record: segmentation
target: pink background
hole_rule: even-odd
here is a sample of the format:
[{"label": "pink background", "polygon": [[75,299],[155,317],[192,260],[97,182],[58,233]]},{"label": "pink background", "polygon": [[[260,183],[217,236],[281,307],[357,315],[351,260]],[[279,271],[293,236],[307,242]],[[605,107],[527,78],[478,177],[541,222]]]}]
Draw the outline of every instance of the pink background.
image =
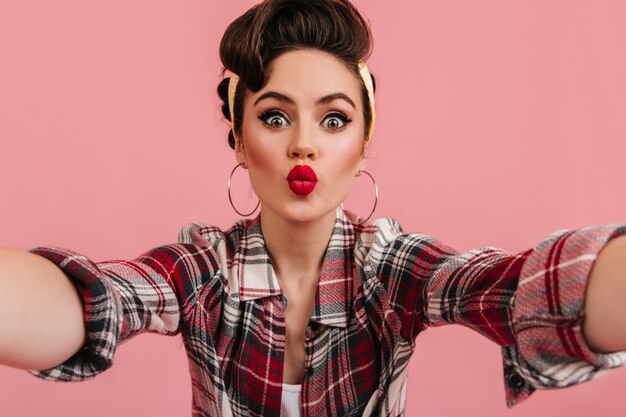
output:
[{"label": "pink background", "polygon": [[[626,220],[626,186],[623,179],[626,127],[626,3],[620,1],[392,1],[359,0],[358,5],[371,22],[376,46],[369,65],[378,82],[376,126],[368,169],[381,187],[377,216],[395,216],[407,231],[423,231],[460,250],[489,245],[515,252],[531,247],[555,230]],[[248,1],[36,1],[3,0],[0,4],[0,164],[1,189],[0,245],[26,249],[41,244],[69,247],[97,260],[133,257],[154,246],[175,241],[179,229],[188,222],[201,221],[227,227],[237,218],[226,200],[226,179],[236,160],[226,141],[227,124],[221,118],[215,89],[219,81],[218,43],[227,24],[253,4]],[[506,412],[499,347],[459,325],[430,330],[420,337],[411,365],[408,416],[500,415],[517,416],[613,416],[626,414],[626,370],[619,369],[594,381],[564,390],[537,393],[528,401]],[[78,384],[46,382],[11,367],[0,367],[0,416],[109,416],[113,415],[190,416],[191,391],[185,353],[180,339],[143,334],[118,350],[114,367],[93,380]],[[348,207],[365,215],[371,206],[369,183],[361,176]],[[244,176],[238,178],[240,197],[248,193]]]}]

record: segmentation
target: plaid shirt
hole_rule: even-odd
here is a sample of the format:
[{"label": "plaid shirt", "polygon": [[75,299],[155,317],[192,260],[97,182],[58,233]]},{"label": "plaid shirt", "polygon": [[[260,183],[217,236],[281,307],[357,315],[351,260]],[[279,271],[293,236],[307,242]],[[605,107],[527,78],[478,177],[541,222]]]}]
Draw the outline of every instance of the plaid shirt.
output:
[{"label": "plaid shirt", "polygon": [[[583,382],[626,361],[626,352],[600,354],[590,351],[581,330],[585,283],[598,252],[611,238],[626,233],[626,223],[554,232],[534,248],[514,255],[492,246],[460,253],[422,233],[405,234],[395,220],[383,218],[358,227],[352,214],[338,209],[335,225],[324,259],[311,318],[305,334],[305,372],[301,401],[302,416],[402,416],[407,394],[407,366],[414,349],[415,337],[430,326],[456,323],[470,327],[502,346],[506,399],[509,407],[528,397],[537,388],[557,388]],[[143,331],[182,336],[188,357],[192,382],[193,416],[280,416],[285,340],[285,298],[274,275],[258,219],[239,221],[227,231],[195,222],[182,228],[178,243],[153,248],[133,260],[118,260],[94,263],[86,257],[66,249],[40,246],[29,250],[51,260],[73,280],[84,302],[87,339],[85,347],[64,363],[52,369],[28,372],[46,380],[85,381],[110,367],[118,345]]]}]

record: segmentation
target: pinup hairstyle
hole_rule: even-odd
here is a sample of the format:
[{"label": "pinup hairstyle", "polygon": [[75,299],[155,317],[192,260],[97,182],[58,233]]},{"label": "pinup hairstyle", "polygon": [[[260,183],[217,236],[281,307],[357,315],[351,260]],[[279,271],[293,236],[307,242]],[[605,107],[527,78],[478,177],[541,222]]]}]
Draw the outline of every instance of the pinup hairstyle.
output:
[{"label": "pinup hairstyle", "polygon": [[[272,61],[282,53],[299,49],[317,49],[333,55],[345,63],[347,67],[361,82],[362,98],[366,133],[372,121],[367,90],[359,74],[358,62],[367,60],[371,53],[373,42],[369,25],[354,6],[347,0],[266,0],[254,6],[230,24],[224,34],[220,44],[220,58],[223,64],[222,75],[228,70],[238,75],[240,79],[237,89],[234,102],[235,124],[234,129],[240,136],[243,117],[243,103],[248,89],[257,93],[266,83],[267,69]],[[222,112],[226,119],[231,120],[228,102],[229,77],[222,80],[218,87],[218,93],[223,102]],[[235,149],[235,140],[231,129],[227,138],[231,147]]]}]

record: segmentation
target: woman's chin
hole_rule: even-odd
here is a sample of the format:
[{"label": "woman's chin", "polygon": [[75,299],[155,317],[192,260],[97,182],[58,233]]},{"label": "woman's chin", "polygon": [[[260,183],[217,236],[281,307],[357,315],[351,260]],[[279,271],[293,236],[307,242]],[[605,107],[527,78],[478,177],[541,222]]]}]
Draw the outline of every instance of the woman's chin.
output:
[{"label": "woman's chin", "polygon": [[270,209],[273,213],[287,221],[295,223],[308,223],[318,221],[324,219],[332,213],[333,218],[336,207],[325,204],[316,204],[320,202],[311,201],[310,199],[302,199],[299,201],[291,201],[281,206],[277,207],[275,206]]}]

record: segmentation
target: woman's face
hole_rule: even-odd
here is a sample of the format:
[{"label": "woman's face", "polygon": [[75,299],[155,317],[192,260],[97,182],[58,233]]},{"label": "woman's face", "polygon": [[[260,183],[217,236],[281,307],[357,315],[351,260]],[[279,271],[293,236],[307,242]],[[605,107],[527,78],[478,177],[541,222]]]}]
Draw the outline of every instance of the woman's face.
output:
[{"label": "woman's face", "polygon": [[[264,213],[268,210],[286,220],[296,222],[313,221],[331,213],[345,199],[359,170],[364,169],[364,121],[360,81],[350,72],[342,61],[327,53],[311,49],[286,52],[273,60],[268,69],[268,83],[257,93],[248,92],[245,102],[241,137],[236,146],[237,159],[247,166],[253,188],[261,202]],[[315,173],[309,173],[309,166]]]}]

